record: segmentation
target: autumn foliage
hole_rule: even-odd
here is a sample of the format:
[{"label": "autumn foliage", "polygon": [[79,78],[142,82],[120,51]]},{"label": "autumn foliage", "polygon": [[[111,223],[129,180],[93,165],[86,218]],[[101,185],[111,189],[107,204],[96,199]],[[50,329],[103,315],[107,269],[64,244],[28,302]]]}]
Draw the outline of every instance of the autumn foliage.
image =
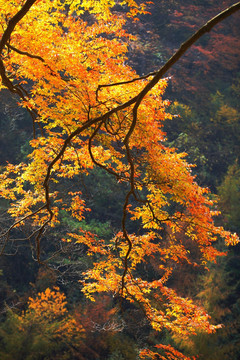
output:
[{"label": "autumn foliage", "polygon": [[194,360],[197,358],[193,357],[189,357],[184,355],[178,351],[174,349],[171,345],[156,345],[156,349],[157,348],[162,350],[162,354],[161,354],[158,352],[151,351],[147,349],[148,350],[142,350],[140,353],[140,359],[147,360],[147,359],[158,360],[168,360],[166,359],[178,360],[182,359],[183,360]]},{"label": "autumn foliage", "polygon": [[[128,43],[134,41],[134,37],[128,34],[124,26],[125,16],[110,10],[115,1],[82,1],[80,6],[78,1],[26,1],[29,7],[24,16],[10,28],[15,15],[23,9],[22,1],[0,1],[1,19],[2,45],[1,62],[2,88],[7,87],[18,96],[19,104],[27,109],[32,116],[35,137],[30,141],[32,151],[28,156],[28,163],[7,164],[1,175],[0,195],[10,201],[9,213],[15,221],[11,227],[2,234],[2,253],[6,249],[13,230],[31,222],[32,230],[24,239],[34,244],[36,260],[43,262],[40,240],[45,230],[58,224],[61,219],[60,210],[68,211],[79,223],[79,231],[65,234],[62,243],[85,244],[89,256],[93,256],[93,267],[87,270],[82,281],[83,291],[94,302],[94,293],[109,292],[140,307],[155,330],[160,331],[165,328],[177,336],[187,337],[201,330],[208,333],[214,332],[219,326],[210,324],[210,316],[191,300],[180,296],[168,286],[168,280],[176,264],[185,262],[194,266],[207,266],[207,261],[215,261],[216,257],[224,254],[214,248],[214,243],[222,237],[228,246],[238,243],[238,236],[214,225],[213,217],[218,214],[214,200],[208,190],[199,186],[191,172],[192,165],[187,163],[186,155],[166,146],[166,134],[161,130],[165,119],[172,119],[167,110],[170,101],[162,99],[168,80],[162,79],[143,96],[139,96],[153,77],[135,80],[138,76],[127,64]],[[100,167],[113,176],[117,181],[128,185],[119,230],[111,240],[107,241],[81,229],[81,223],[88,209],[78,179],[81,174],[88,175],[94,167]],[[36,320],[41,322],[50,317],[62,316],[65,312],[64,299],[59,293],[48,290],[35,300],[30,299],[28,312],[33,312]],[[139,275],[138,267],[152,258],[158,258],[158,277],[150,280]],[[151,359],[182,358],[173,348],[160,346],[166,352],[166,356],[147,352]],[[129,0],[122,2],[128,5],[128,16],[135,17],[137,13],[146,11],[146,7]],[[67,336],[74,331],[74,322],[61,323],[55,336]],[[186,239],[199,249],[200,255],[197,263],[192,260],[190,248],[186,246]],[[128,233],[128,220],[136,222],[136,233]],[[90,14],[87,20],[83,20],[83,15],[87,9]],[[63,184],[72,184],[71,191],[65,190]]]},{"label": "autumn foliage", "polygon": [[74,318],[68,313],[66,306],[66,298],[64,294],[60,292],[58,288],[51,289],[47,288],[45,291],[40,293],[34,298],[29,298],[27,309],[19,315],[8,309],[8,318],[5,323],[5,327],[2,327],[0,333],[1,348],[0,353],[2,359],[18,358],[39,359],[43,357],[48,357],[53,358],[54,353],[56,357],[66,352],[66,356],[61,358],[69,359],[69,356],[74,356],[75,350],[81,346],[84,335],[84,330],[82,326],[76,322]]}]

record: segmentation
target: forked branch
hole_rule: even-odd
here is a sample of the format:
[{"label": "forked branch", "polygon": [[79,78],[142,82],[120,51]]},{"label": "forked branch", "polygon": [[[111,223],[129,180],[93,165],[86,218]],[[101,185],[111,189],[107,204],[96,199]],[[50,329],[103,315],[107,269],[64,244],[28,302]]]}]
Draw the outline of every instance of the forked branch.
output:
[{"label": "forked branch", "polygon": [[[122,279],[122,290],[124,287],[124,278],[128,269],[128,257],[131,251],[132,245],[125,226],[126,220],[126,211],[130,196],[134,194],[135,189],[134,170],[134,163],[131,154],[129,143],[137,123],[138,113],[138,109],[144,98],[151,90],[163,77],[167,72],[186,52],[190,47],[206,33],[212,30],[212,28],[229,16],[240,10],[240,1],[217,15],[209,21],[180,46],[180,47],[168,61],[163,65],[159,71],[151,73],[145,76],[127,81],[121,81],[118,83],[98,85],[97,93],[101,88],[128,84],[136,81],[146,79],[151,76],[152,77],[138,94],[124,103],[118,105],[99,116],[88,120],[69,135],[62,146],[61,150],[57,154],[48,166],[44,182],[45,200],[44,208],[45,206],[49,214],[49,218],[40,229],[37,237],[38,247],[40,246],[40,237],[44,229],[54,216],[51,208],[49,184],[51,179],[52,171],[56,163],[63,157],[68,146],[71,146],[71,141],[89,128],[99,126],[107,120],[110,116],[128,108],[132,111],[132,120],[123,142],[125,147],[127,160],[130,167],[130,189],[126,196],[126,199],[123,211],[123,218],[122,225],[124,236],[129,246],[124,263],[124,273]],[[10,47],[9,42],[12,33],[19,22],[27,13],[36,0],[27,0],[20,10],[9,22],[0,42],[0,74],[3,84],[11,91],[17,93],[20,97],[24,98],[23,92],[13,84],[7,75],[2,54],[5,47]],[[89,152],[91,157],[91,144],[92,138],[96,135],[93,131],[93,135],[89,142]],[[43,61],[43,59],[37,55],[34,55],[33,58]],[[9,231],[19,223],[17,222],[11,226]],[[18,52],[29,56],[29,54],[22,52],[19,48]],[[40,260],[40,248],[38,250],[38,257]],[[94,164],[98,165],[97,160]],[[33,211],[32,216],[36,213]],[[16,51],[15,47],[13,50]]]}]

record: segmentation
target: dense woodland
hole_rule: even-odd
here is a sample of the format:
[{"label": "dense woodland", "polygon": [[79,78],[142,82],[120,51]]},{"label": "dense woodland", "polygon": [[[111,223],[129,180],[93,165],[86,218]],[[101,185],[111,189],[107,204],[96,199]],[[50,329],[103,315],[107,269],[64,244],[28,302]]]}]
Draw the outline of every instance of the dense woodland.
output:
[{"label": "dense woodland", "polygon": [[[102,238],[110,249],[113,239],[117,237],[121,223],[128,183],[111,175],[119,167],[128,165],[121,160],[122,152],[109,143],[108,137],[104,138],[104,129],[96,135],[113,153],[116,159],[115,165],[109,168],[107,155],[101,155],[98,160],[106,165],[93,167],[88,172],[82,171],[75,176],[64,173],[60,182],[56,184],[58,193],[67,193],[66,204],[59,211],[58,220],[55,225],[44,230],[41,240],[41,261],[31,240],[23,242],[17,240],[25,233],[27,238],[33,222],[42,221],[37,218],[28,219],[23,226],[13,228],[7,245],[1,237],[0,276],[0,360],[27,359],[132,360],[137,359],[238,360],[240,356],[240,245],[226,246],[220,236],[215,243],[216,254],[201,262],[201,252],[190,236],[179,232],[174,235],[174,227],[167,225],[157,230],[163,239],[176,238],[176,244],[183,244],[189,254],[175,262],[173,255],[162,250],[162,256],[167,259],[163,265],[159,256],[148,255],[147,260],[133,265],[134,277],[146,279],[140,284],[154,282],[162,273],[163,266],[171,268],[171,272],[166,277],[166,285],[183,299],[192,299],[200,315],[202,306],[211,317],[209,329],[197,324],[192,332],[177,332],[168,325],[159,329],[151,325],[140,297],[134,303],[127,295],[127,286],[124,297],[124,275],[122,279],[122,292],[107,291],[96,293],[94,302],[83,275],[98,262],[111,260],[103,250],[99,252],[86,248],[91,241],[96,247]],[[216,26],[193,45],[187,52],[168,72],[162,86],[154,96],[162,98],[165,120],[160,126],[162,146],[175,149],[176,154],[187,153],[187,162],[194,165],[190,171],[200,186],[211,190],[210,201],[219,198],[217,207],[221,212],[215,218],[216,225],[236,234],[240,233],[240,29],[240,12],[236,12]],[[109,46],[109,51],[98,57],[99,64],[105,61],[115,75],[109,75],[110,83],[146,75],[161,68],[186,39],[211,18],[234,3],[229,0],[220,2],[216,0],[174,1],[155,0],[134,20],[127,15],[130,6],[117,3],[112,9],[115,23],[124,18],[123,28],[114,29],[112,34],[104,23],[102,33],[93,28],[92,32],[102,41],[101,36],[106,36],[106,43],[99,43],[99,47]],[[6,164],[27,163],[34,147],[33,132],[40,138],[42,129],[36,121],[33,129],[32,114],[19,103],[23,100],[3,86],[0,92],[0,158],[1,182],[6,182]],[[6,190],[0,189],[0,225],[2,234],[12,225],[12,217],[18,218],[26,214],[17,210],[8,211],[14,198],[7,197]],[[120,56],[112,54],[111,44],[114,40],[114,30],[118,37],[126,38],[125,70],[118,76],[114,55],[120,65]],[[138,168],[144,173],[148,168],[143,161],[146,145],[137,149],[137,140],[142,139],[139,134],[131,150]],[[135,221],[126,220],[127,231],[144,239],[143,231],[140,227],[141,218],[135,209]],[[85,31],[95,24],[97,15],[89,9],[81,15],[87,25]],[[69,209],[74,206],[74,200],[84,199],[85,213],[75,216]],[[169,216],[174,216],[183,206],[170,202],[166,205]],[[76,239],[75,232],[79,227],[89,243]],[[16,61],[22,62],[18,53],[12,63],[6,63],[18,72]],[[34,79],[26,76],[26,89],[34,88]],[[85,76],[88,82],[95,76],[88,65]],[[182,304],[172,305],[172,311],[178,312],[177,306],[193,306],[182,299]],[[50,115],[54,117],[54,103],[47,99]],[[6,8],[1,16],[1,24],[6,24],[7,13]],[[126,255],[127,250],[119,245],[118,253]],[[55,128],[49,128],[55,135],[61,126],[60,122]],[[157,304],[158,299],[155,293],[148,298]],[[15,172],[8,170],[8,177],[13,180]],[[160,295],[171,300],[170,291]],[[24,192],[30,191],[30,185],[23,185]],[[39,102],[50,96],[46,91]],[[13,189],[14,185],[10,180],[8,188]],[[91,234],[95,234],[98,239],[95,243]],[[69,67],[73,66],[73,60],[69,58]],[[65,103],[65,115],[70,111]],[[40,85],[47,88],[50,81]],[[121,98],[122,94],[120,90],[115,96]],[[134,36],[125,36],[125,30]],[[137,209],[135,199],[131,205]],[[151,289],[146,287],[146,297]],[[159,245],[155,239],[152,246]],[[21,1],[12,1],[20,6]],[[165,311],[160,304],[158,310]],[[162,114],[156,110],[156,117]],[[12,14],[17,13],[13,6]],[[77,193],[80,186],[81,196]],[[115,139],[115,144],[122,139]]]}]

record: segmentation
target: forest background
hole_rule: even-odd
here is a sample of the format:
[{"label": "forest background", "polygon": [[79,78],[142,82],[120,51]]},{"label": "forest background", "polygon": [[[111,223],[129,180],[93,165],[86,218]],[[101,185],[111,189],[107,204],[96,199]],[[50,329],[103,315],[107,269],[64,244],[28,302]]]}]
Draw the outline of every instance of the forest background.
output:
[{"label": "forest background", "polygon": [[[0,343],[1,341],[1,359],[113,359],[137,359],[140,349],[147,347],[152,349],[159,343],[173,346],[187,356],[199,355],[199,359],[240,359],[239,325],[240,305],[238,295],[240,291],[239,274],[239,245],[228,249],[228,254],[210,266],[210,271],[198,267],[194,270],[184,263],[169,279],[172,287],[183,296],[190,297],[206,308],[214,323],[225,325],[214,334],[207,335],[200,332],[186,341],[172,337],[168,331],[157,332],[151,329],[139,309],[123,303],[124,311],[116,313],[117,303],[113,297],[100,295],[93,304],[82,295],[78,281],[81,273],[88,269],[89,259],[81,247],[73,249],[68,253],[54,258],[53,265],[55,272],[33,261],[30,247],[19,247],[17,255],[0,257],[1,315]],[[239,233],[240,221],[240,176],[239,159],[240,129],[239,100],[240,94],[239,41],[239,13],[225,20],[195,44],[168,74],[168,85],[164,97],[170,100],[169,112],[174,116],[172,120],[165,121],[164,130],[167,135],[169,145],[188,153],[188,161],[197,165],[193,170],[198,182],[220,196],[220,207],[222,214],[217,221],[231,231]],[[205,22],[232,3],[228,0],[220,4],[216,1],[155,1],[148,6],[151,14],[139,15],[139,21],[127,22],[128,31],[137,37],[137,41],[129,43],[128,53],[129,63],[140,76],[159,69],[179,46],[186,39]],[[83,179],[92,212],[87,213],[82,223],[85,230],[106,238],[112,238],[121,217],[121,208],[125,193],[124,185],[120,192],[114,180],[99,168],[93,174]],[[0,159],[2,167],[8,161],[14,164],[25,160],[30,151],[29,140],[32,135],[32,122],[27,112],[18,107],[16,97],[1,89],[0,116]],[[79,225],[64,212],[61,223],[48,234],[49,245],[55,242],[67,228],[71,231]],[[6,214],[8,203],[1,200],[1,225],[4,229],[9,220]],[[47,256],[51,255],[53,248],[45,245]],[[156,271],[152,262],[151,268],[142,268],[141,271]],[[224,244],[217,243],[218,250],[225,251]],[[42,315],[49,310],[48,317]],[[115,7],[116,13],[122,9]]]}]

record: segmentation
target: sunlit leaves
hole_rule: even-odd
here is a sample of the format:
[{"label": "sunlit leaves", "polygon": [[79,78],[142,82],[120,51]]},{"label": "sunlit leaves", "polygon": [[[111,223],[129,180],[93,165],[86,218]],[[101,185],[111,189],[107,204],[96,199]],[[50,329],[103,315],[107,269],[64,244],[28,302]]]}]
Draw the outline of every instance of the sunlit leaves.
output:
[{"label": "sunlit leaves", "polygon": [[[81,282],[85,295],[94,301],[94,293],[107,292],[135,304],[143,311],[152,327],[159,332],[165,327],[172,335],[186,338],[202,330],[208,333],[214,332],[217,327],[210,324],[210,316],[200,307],[193,304],[192,300],[184,298],[168,287],[168,281],[175,267],[182,263],[207,266],[207,261],[215,261],[216,257],[223,254],[212,246],[221,236],[229,246],[238,243],[238,237],[214,225],[213,216],[218,214],[215,209],[215,202],[207,190],[198,186],[186,160],[186,154],[165,146],[166,135],[162,130],[164,120],[173,118],[166,112],[170,101],[162,99],[167,83],[167,79],[160,80],[143,98],[140,104],[136,107],[139,95],[151,78],[136,80],[136,74],[127,64],[127,49],[129,41],[135,40],[124,30],[125,18],[110,11],[115,1],[55,1],[37,1],[26,15],[25,21],[19,22],[11,35],[10,44],[6,44],[2,57],[5,69],[19,87],[27,84],[21,104],[36,115],[35,124],[38,128],[36,138],[30,142],[32,149],[26,164],[7,165],[1,176],[0,195],[12,201],[9,212],[16,221],[12,228],[2,236],[9,235],[11,229],[31,218],[34,228],[32,236],[38,233],[37,241],[38,249],[37,258],[40,260],[39,239],[47,225],[54,226],[58,223],[61,211],[69,212],[78,225],[75,232],[70,232],[60,241],[83,245],[85,253],[92,257],[93,266],[83,273],[84,278]],[[86,204],[79,176],[88,175],[96,165],[113,175],[118,183],[125,183],[127,190],[122,215],[122,221],[112,240],[105,240],[81,228],[86,211],[90,210]],[[62,317],[66,311],[64,296],[48,289],[35,299],[30,299],[29,308],[24,317],[33,316],[40,323],[47,318]],[[5,16],[1,17],[2,32],[7,27],[8,16],[12,17],[20,7],[18,2],[7,11],[8,2],[1,2]],[[145,7],[130,0],[119,3],[130,6],[129,13],[133,16],[140,12],[145,11]],[[139,272],[139,268],[157,259],[157,271],[151,276],[147,272]],[[198,264],[193,261],[189,242],[199,251]],[[128,220],[136,221],[135,233],[128,233]],[[171,359],[175,359],[179,355],[174,349],[165,347]],[[61,325],[64,331],[75,326],[70,320]],[[85,10],[89,10],[88,22],[82,20],[81,15]]]}]

